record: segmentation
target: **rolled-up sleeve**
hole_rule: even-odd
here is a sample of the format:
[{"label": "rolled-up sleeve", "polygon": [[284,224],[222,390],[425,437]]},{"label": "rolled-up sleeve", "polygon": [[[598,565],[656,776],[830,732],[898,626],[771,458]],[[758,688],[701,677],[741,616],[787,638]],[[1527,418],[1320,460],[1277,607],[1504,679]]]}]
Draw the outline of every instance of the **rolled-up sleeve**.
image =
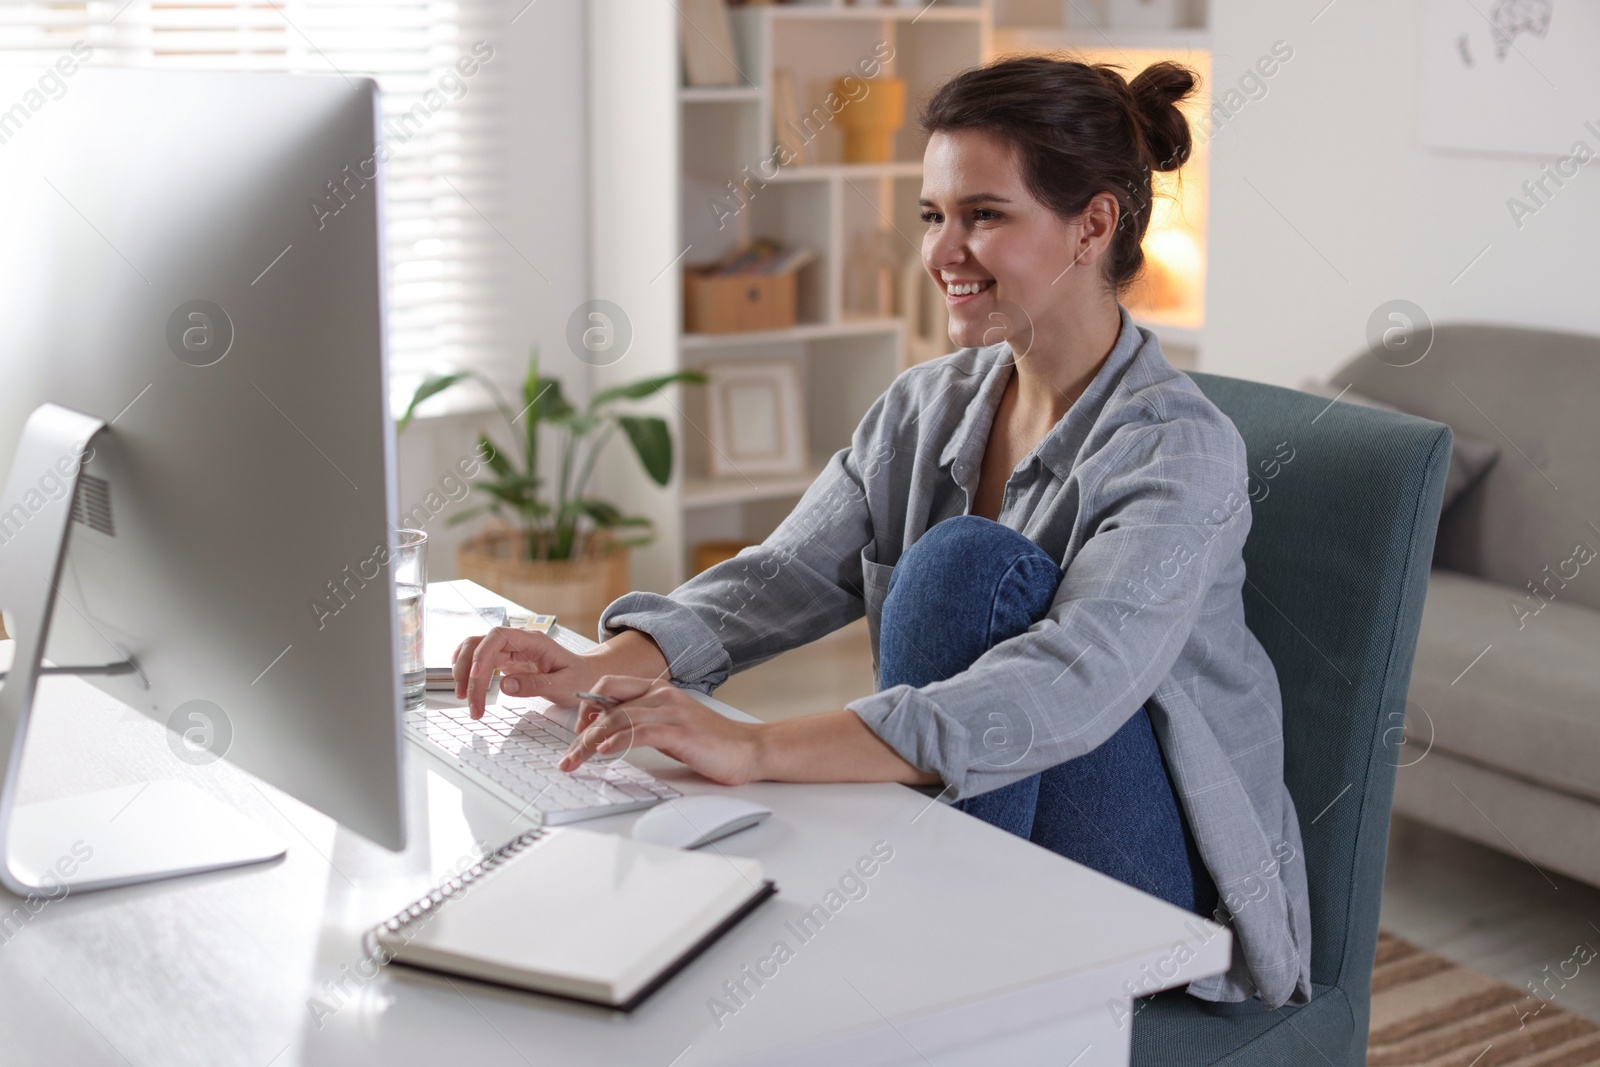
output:
[{"label": "rolled-up sleeve", "polygon": [[909,763],[942,776],[950,800],[991,791],[1093,750],[1115,733],[1167,678],[1218,580],[1242,582],[1241,552],[1250,525],[1245,448],[1230,423],[1178,420],[1136,428],[1084,494],[1092,531],[1069,561],[1048,614],[1019,636],[996,644],[963,672],[923,687],[895,686],[846,705]]},{"label": "rolled-up sleeve", "polygon": [[855,431],[851,446],[834,454],[791,513],[765,541],[697,575],[667,596],[636,591],[616,600],[601,615],[601,638],[625,629],[639,630],[652,638],[667,658],[674,683],[708,694],[731,674],[828,633],[864,615],[861,552],[873,537],[866,487],[893,450],[878,441],[877,432],[886,400],[881,396]]}]

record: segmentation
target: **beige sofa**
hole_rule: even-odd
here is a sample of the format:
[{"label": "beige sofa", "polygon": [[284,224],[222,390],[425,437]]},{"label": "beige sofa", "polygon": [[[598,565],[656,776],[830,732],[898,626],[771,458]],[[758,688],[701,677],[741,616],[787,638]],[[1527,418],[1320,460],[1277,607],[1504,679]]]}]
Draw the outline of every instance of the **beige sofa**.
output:
[{"label": "beige sofa", "polygon": [[1439,327],[1425,357],[1412,365],[1380,349],[1363,353],[1333,375],[1328,386],[1451,425],[1457,453],[1481,469],[1452,472],[1459,495],[1447,501],[1441,516],[1401,742],[1398,722],[1390,737],[1398,765],[1395,811],[1600,886],[1600,337],[1461,323]]}]

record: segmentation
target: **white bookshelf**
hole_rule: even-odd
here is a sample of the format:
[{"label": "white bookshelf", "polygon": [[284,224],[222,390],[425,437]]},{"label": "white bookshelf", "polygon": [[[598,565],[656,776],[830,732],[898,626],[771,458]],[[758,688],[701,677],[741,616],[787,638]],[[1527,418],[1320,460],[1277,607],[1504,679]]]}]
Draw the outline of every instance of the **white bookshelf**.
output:
[{"label": "white bookshelf", "polygon": [[[991,54],[991,0],[942,0],[934,6],[868,6],[807,2],[730,9],[737,65],[746,83],[727,87],[683,87],[676,5],[623,0],[592,0],[589,6],[591,295],[621,305],[633,325],[633,346],[619,362],[596,370],[596,387],[726,360],[790,359],[802,367],[809,451],[806,470],[789,474],[711,477],[704,389],[677,389],[658,406],[674,428],[677,470],[666,490],[650,485],[624,447],[611,449],[600,474],[603,494],[656,522],[656,543],[634,555],[634,586],[666,592],[687,576],[694,545],[706,540],[760,540],[774,529],[907,360],[907,327],[897,308],[889,315],[850,308],[844,293],[849,250],[857,233],[888,231],[905,257],[917,257],[922,230],[915,203],[921,187],[921,137],[914,126],[921,103],[951,73],[983,62]],[[758,171],[774,150],[770,72],[789,69],[802,112],[822,103],[833,77],[844,75],[886,41],[895,51],[881,72],[908,81],[907,117],[891,163],[865,165],[842,162],[842,133],[831,123],[808,145],[806,164]],[[798,277],[798,323],[787,330],[695,336],[682,330],[682,271],[762,236],[812,245],[820,254]],[[708,203],[717,198],[737,212],[719,222]],[[737,199],[724,184],[746,182],[753,195]]]},{"label": "white bookshelf", "polygon": [[[1151,49],[1204,54],[1208,44],[1203,1],[1186,0],[1188,29],[1104,31],[1070,25],[1078,0],[942,0],[932,5],[883,6],[810,0],[729,10],[741,85],[688,88],[682,82],[677,5],[636,0],[591,0],[589,7],[591,296],[623,306],[630,318],[635,340],[625,359],[596,371],[596,387],[730,359],[790,358],[802,366],[809,447],[807,469],[787,475],[710,476],[704,389],[676,390],[657,405],[673,427],[677,445],[675,478],[665,490],[648,483],[625,448],[612,449],[600,474],[603,494],[656,523],[657,542],[634,555],[633,582],[637,588],[668,591],[688,575],[693,546],[705,540],[761,540],[786,516],[830,455],[846,445],[861,416],[908,361],[908,325],[900,316],[854,312],[844,299],[848,254],[855,234],[884,230],[906,256],[920,256],[921,137],[914,124],[926,97],[951,74],[1007,51],[1125,49],[1130,57]],[[896,50],[882,72],[908,81],[907,119],[891,162],[867,165],[842,162],[842,134],[831,124],[809,146],[806,164],[757,170],[773,153],[772,70],[790,70],[802,112],[822,102],[833,78],[845,74],[884,41]],[[787,330],[696,336],[682,330],[682,269],[711,261],[761,235],[812,245],[821,253],[798,277],[798,324]],[[1140,319],[1160,336],[1169,360],[1186,370],[1195,368],[1201,331],[1187,323]],[[720,228],[708,201],[738,204],[724,183],[746,181],[753,194]]]}]

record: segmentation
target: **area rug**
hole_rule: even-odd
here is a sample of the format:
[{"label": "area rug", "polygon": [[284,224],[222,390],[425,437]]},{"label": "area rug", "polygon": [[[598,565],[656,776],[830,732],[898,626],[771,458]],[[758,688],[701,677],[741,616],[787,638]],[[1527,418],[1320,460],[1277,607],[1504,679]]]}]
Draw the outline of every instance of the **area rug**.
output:
[{"label": "area rug", "polygon": [[1496,981],[1419,948],[1386,932],[1380,932],[1375,965],[1367,1063],[1371,1067],[1576,1067],[1600,1064],[1600,1025],[1559,1007],[1561,978],[1551,975],[1542,997]]}]

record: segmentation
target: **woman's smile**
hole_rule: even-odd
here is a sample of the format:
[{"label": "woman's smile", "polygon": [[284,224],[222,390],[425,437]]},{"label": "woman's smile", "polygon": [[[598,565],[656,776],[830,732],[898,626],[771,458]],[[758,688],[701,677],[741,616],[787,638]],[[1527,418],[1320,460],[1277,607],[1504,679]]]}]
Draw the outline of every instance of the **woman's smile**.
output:
[{"label": "woman's smile", "polygon": [[956,279],[942,278],[948,306],[953,307],[972,302],[987,294],[996,284],[995,279]]}]

